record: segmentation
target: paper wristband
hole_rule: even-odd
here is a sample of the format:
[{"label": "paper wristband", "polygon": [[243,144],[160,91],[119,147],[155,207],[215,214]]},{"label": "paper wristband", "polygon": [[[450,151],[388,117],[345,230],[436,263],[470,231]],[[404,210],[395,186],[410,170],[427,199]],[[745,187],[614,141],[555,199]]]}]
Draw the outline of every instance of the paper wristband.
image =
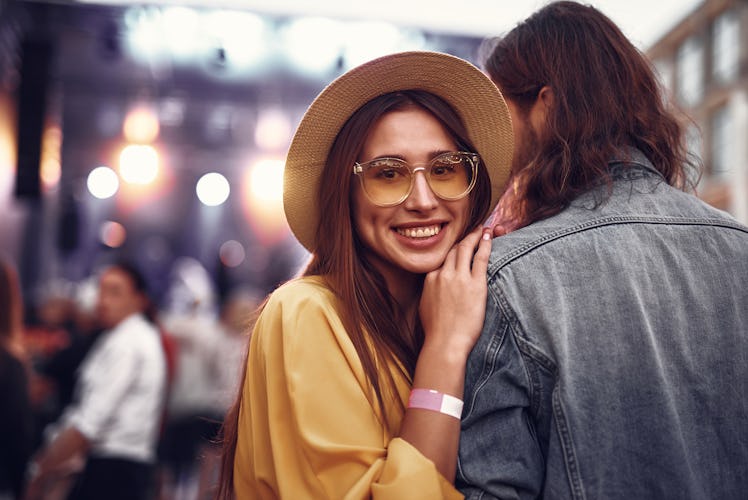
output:
[{"label": "paper wristband", "polygon": [[438,412],[460,419],[462,413],[463,401],[455,397],[430,389],[412,389],[409,400],[408,407],[413,408],[424,409]]}]

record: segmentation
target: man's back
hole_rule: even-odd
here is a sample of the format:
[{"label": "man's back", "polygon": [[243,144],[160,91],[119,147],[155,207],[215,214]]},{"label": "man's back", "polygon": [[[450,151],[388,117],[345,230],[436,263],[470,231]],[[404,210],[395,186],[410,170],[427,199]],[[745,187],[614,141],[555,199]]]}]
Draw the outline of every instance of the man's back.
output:
[{"label": "man's back", "polygon": [[[618,167],[612,198],[595,210],[592,193],[582,197],[561,213],[496,240],[489,269],[489,300],[484,331],[468,362],[458,483],[469,496],[481,490],[500,498],[744,498],[748,489],[748,248],[748,229],[694,198],[668,186],[645,161],[632,168]],[[607,194],[605,186],[596,192],[599,197]]]}]

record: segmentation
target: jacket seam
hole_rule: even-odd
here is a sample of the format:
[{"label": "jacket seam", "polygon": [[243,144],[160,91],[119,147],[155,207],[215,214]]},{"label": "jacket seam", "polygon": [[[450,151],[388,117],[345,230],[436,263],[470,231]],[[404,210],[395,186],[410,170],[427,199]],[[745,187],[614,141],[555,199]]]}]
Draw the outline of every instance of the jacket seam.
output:
[{"label": "jacket seam", "polygon": [[555,422],[565,459],[564,463],[567,473],[571,494],[574,499],[585,500],[585,495],[579,468],[579,464],[572,441],[571,432],[568,425],[559,394],[560,389],[558,386],[554,388],[552,396],[552,404]]},{"label": "jacket seam", "polygon": [[729,221],[720,219],[689,218],[626,216],[610,216],[585,222],[562,230],[551,232],[523,245],[500,257],[489,269],[489,279],[493,278],[499,270],[521,257],[549,243],[571,235],[583,232],[600,227],[627,224],[649,224],[675,226],[708,226],[725,228],[748,233],[748,229],[737,222],[733,223]]},{"label": "jacket seam", "polygon": [[480,376],[476,383],[472,393],[473,395],[466,410],[463,415],[463,419],[470,416],[474,408],[477,395],[486,384],[489,379],[491,374],[494,373],[497,360],[503,344],[506,338],[509,327],[508,317],[503,311],[503,306],[501,298],[489,288],[488,293],[493,295],[499,308],[505,319],[502,323],[500,331],[496,334],[490,335],[489,342],[485,354],[482,358],[483,362],[481,367]]}]

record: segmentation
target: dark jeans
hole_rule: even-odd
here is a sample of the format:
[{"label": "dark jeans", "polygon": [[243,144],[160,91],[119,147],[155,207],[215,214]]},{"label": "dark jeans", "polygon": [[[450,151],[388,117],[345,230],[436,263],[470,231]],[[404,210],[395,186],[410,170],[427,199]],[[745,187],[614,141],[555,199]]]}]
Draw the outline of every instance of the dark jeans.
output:
[{"label": "dark jeans", "polygon": [[83,471],[70,492],[67,500],[146,500],[154,497],[154,465],[124,459],[108,458],[89,458]]},{"label": "dark jeans", "polygon": [[217,415],[212,416],[195,414],[176,418],[167,421],[165,429],[159,444],[159,462],[176,476],[192,473],[202,458],[200,455],[202,447],[215,442],[221,425],[222,417]]}]

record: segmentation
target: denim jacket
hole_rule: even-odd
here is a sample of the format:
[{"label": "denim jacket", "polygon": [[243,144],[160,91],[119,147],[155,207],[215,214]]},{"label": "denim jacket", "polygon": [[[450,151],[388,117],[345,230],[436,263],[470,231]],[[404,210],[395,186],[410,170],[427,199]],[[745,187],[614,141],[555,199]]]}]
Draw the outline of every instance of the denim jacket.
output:
[{"label": "denim jacket", "polygon": [[488,273],[489,293],[484,329],[468,360],[457,481],[466,498],[661,499],[748,499],[748,228],[692,196],[672,188],[638,151],[630,161],[610,163],[614,185],[590,191],[558,214],[494,240]]}]

